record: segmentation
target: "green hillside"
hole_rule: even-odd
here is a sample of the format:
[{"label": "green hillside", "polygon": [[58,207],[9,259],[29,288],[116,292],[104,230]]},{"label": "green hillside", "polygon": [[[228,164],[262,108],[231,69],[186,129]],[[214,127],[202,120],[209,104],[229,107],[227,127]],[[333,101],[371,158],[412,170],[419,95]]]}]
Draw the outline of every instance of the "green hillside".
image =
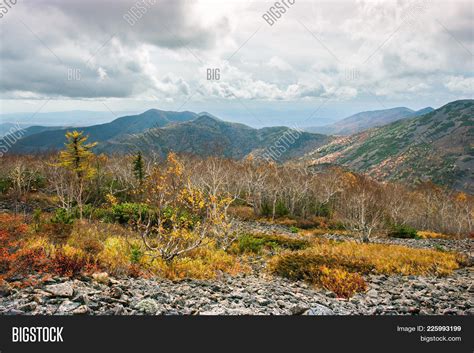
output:
[{"label": "green hillside", "polygon": [[[138,115],[133,115],[121,117],[109,123],[85,127],[74,127],[75,130],[83,131],[92,141],[103,142],[117,137],[121,135],[139,133],[154,127],[162,127],[173,123],[186,121],[197,118],[197,114],[190,112],[175,112],[152,109]],[[65,134],[69,129],[64,128],[51,130],[51,128],[44,128],[39,133],[30,134],[19,141],[12,147],[12,152],[17,153],[26,153],[60,149],[64,146],[65,138]],[[41,128],[34,127],[38,130]]]},{"label": "green hillside", "polygon": [[313,164],[328,163],[341,165],[356,171],[366,173],[380,180],[403,180],[413,182],[424,180],[430,180],[436,183],[469,191],[473,191],[474,149],[474,100],[462,100],[450,103],[436,110],[421,116],[409,119],[400,120],[388,125],[363,132],[352,136],[339,138],[307,155]]},{"label": "green hillside", "polygon": [[312,150],[330,141],[329,137],[322,135],[296,131],[286,127],[270,127],[259,129],[255,129],[242,124],[226,122],[207,115],[203,115],[192,121],[149,130],[144,133],[114,139],[98,147],[99,151],[109,153],[125,153],[132,150],[140,150],[145,153],[153,151],[164,155],[171,151],[194,154],[202,156],[217,155],[235,159],[239,159],[251,154],[262,157],[266,150],[280,141],[285,135],[290,133],[297,137],[283,151],[280,159],[284,160],[294,157],[299,157]]}]

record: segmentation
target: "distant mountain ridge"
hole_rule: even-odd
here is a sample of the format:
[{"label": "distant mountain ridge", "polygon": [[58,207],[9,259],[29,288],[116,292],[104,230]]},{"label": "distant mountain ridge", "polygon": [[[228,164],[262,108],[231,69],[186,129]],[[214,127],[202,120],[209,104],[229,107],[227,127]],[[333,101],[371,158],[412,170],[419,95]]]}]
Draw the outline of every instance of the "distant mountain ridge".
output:
[{"label": "distant mountain ridge", "polygon": [[[368,129],[349,136],[336,137],[302,131],[281,126],[256,129],[243,124],[224,121],[207,113],[179,112],[169,112],[153,109],[140,114],[121,117],[109,123],[76,129],[84,131],[91,141],[98,142],[94,152],[112,154],[125,154],[139,150],[146,154],[158,154],[164,156],[171,151],[202,156],[222,156],[228,158],[240,159],[249,156],[264,158],[269,155],[282,162],[291,160],[312,166],[337,165],[358,172],[367,174],[379,180],[396,180],[412,182],[427,180],[454,188],[474,192],[474,100],[454,101],[434,111],[430,108],[414,112],[406,108],[393,108],[383,119],[395,119],[405,113],[409,116],[383,126]],[[26,129],[25,137],[16,142],[11,149],[10,153],[31,153],[63,149],[65,140],[65,133],[73,128],[59,128],[34,126]]]},{"label": "distant mountain ridge", "polygon": [[327,136],[298,131],[285,127],[271,127],[256,129],[243,124],[227,122],[208,115],[201,115],[193,120],[178,124],[169,125],[162,128],[154,128],[140,134],[131,135],[113,139],[98,147],[98,151],[108,153],[125,153],[132,150],[151,151],[164,155],[171,151],[193,154],[203,156],[217,155],[229,158],[240,159],[250,155],[257,157],[263,157],[267,149],[275,145],[287,134],[298,135],[292,144],[288,144],[278,157],[282,160],[298,157],[312,150],[329,142],[331,138]]},{"label": "distant mountain ridge", "polygon": [[422,115],[430,112],[434,110],[433,108],[429,107],[416,111],[405,107],[397,107],[389,109],[372,111],[361,112],[350,116],[344,119],[331,124],[318,127],[311,127],[306,129],[307,131],[334,135],[349,135],[360,132],[367,129],[382,126],[398,120]]},{"label": "distant mountain ridge", "polygon": [[70,111],[48,112],[31,112],[9,113],[0,114],[0,123],[11,123],[29,126],[89,126],[106,123],[111,121],[116,117],[114,115],[121,116],[137,114],[136,112],[118,111],[113,113],[109,111],[97,111],[75,110]]},{"label": "distant mountain ridge", "polygon": [[[155,109],[151,109],[141,114],[126,116],[118,118],[111,122],[102,124],[85,127],[56,128],[52,129],[48,127],[31,127],[27,129],[27,135],[16,143],[12,148],[12,152],[21,153],[39,152],[44,151],[61,149],[64,145],[66,131],[73,129],[82,131],[88,136],[91,141],[103,142],[117,137],[121,135],[139,133],[151,128],[165,126],[169,124],[187,121],[196,118],[197,114],[190,112],[179,112],[163,111]],[[37,129],[36,133],[28,133],[29,129]]]},{"label": "distant mountain ridge", "polygon": [[428,180],[457,189],[474,192],[474,100],[462,100],[449,103],[438,109],[423,115],[397,121],[382,127],[375,128],[350,136],[337,138],[327,145],[319,148],[303,158],[312,165],[329,164],[340,165],[355,171],[365,173],[379,180],[400,180],[412,182],[423,180]]}]

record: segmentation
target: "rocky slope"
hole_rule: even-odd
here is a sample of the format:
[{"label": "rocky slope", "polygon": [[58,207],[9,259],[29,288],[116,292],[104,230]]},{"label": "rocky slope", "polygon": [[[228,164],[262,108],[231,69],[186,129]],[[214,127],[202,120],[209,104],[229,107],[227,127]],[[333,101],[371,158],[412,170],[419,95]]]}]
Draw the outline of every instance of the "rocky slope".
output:
[{"label": "rocky slope", "polygon": [[0,315],[141,315],[301,315],[362,315],[385,314],[445,314],[474,315],[473,301],[472,269],[463,269],[446,278],[388,276],[380,275],[371,275],[367,279],[371,286],[367,293],[356,295],[349,300],[340,300],[331,292],[312,288],[303,282],[291,282],[284,279],[254,275],[234,277],[226,277],[213,281],[186,280],[181,282],[147,279],[111,279],[108,284],[98,283],[89,279],[75,280],[57,278],[36,288],[28,288],[20,291],[3,288],[0,292]]},{"label": "rocky slope", "polygon": [[[365,275],[369,287],[367,292],[357,294],[348,300],[338,298],[330,291],[313,287],[303,282],[294,282],[267,274],[257,261],[253,273],[232,277],[225,275],[210,281],[188,280],[176,282],[160,279],[110,278],[105,275],[93,279],[86,277],[74,280],[56,277],[40,284],[18,290],[9,285],[0,287],[0,315],[303,315],[424,315],[441,314],[474,315],[474,291],[473,280],[474,270],[472,266],[457,270],[447,277]],[[454,240],[430,239],[421,240],[375,238],[374,242],[389,243],[422,248],[440,248],[458,251],[470,256],[471,264],[474,246],[474,239]],[[285,234],[295,236],[287,227],[262,223],[239,223],[241,229],[246,227],[256,232]],[[322,237],[341,241],[355,241],[352,237],[327,234]]]},{"label": "rocky slope", "polygon": [[415,118],[400,120],[391,124],[347,137],[341,137],[307,155],[304,159],[314,165],[329,164],[337,164],[358,172],[366,173],[379,180],[402,180],[406,182],[416,182],[420,180],[429,180],[435,183],[453,188],[470,192],[474,192],[474,147],[472,142],[474,138],[474,100],[463,100],[450,103],[432,112]]}]

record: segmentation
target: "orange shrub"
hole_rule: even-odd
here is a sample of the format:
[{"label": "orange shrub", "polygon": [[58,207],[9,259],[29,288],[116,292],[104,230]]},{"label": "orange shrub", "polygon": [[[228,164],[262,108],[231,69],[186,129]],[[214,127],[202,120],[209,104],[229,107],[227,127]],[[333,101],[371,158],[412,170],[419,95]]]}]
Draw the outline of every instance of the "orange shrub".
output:
[{"label": "orange shrub", "polygon": [[12,263],[14,263],[18,256],[17,252],[21,247],[21,239],[27,234],[28,226],[23,221],[23,217],[22,217],[4,213],[0,215],[0,276],[5,277],[12,269]]},{"label": "orange shrub", "polygon": [[62,250],[56,252],[52,261],[51,267],[53,272],[61,276],[66,276],[71,277],[76,276],[82,273],[88,273],[95,272],[98,268],[96,261],[94,261],[87,257],[84,257],[77,253],[69,254]]},{"label": "orange shrub", "polygon": [[42,225],[42,233],[46,235],[52,242],[58,244],[65,243],[69,237],[73,229],[73,225],[69,224],[55,223],[48,223]]},{"label": "orange shrub", "polygon": [[8,232],[12,238],[18,239],[27,234],[28,230],[28,225],[24,221],[24,217],[18,215],[14,215],[6,213],[0,213],[0,230]]},{"label": "orange shrub", "polygon": [[6,278],[19,274],[24,275],[28,275],[28,274],[49,272],[50,268],[50,260],[47,256],[44,250],[40,248],[36,248],[32,249],[26,248],[18,251],[13,255],[12,260],[10,264],[10,269],[6,276]]},{"label": "orange shrub", "polygon": [[0,275],[9,271],[11,263],[14,258],[14,252],[13,248],[15,247],[16,243],[12,238],[11,234],[5,230],[0,230]]},{"label": "orange shrub", "polygon": [[312,261],[309,259],[298,257],[290,257],[292,253],[288,253],[281,257],[275,257],[269,264],[269,270],[274,274],[294,280],[304,280],[317,286],[325,288],[332,291],[339,297],[349,298],[357,292],[365,291],[367,287],[366,283],[360,274],[348,272],[347,270],[337,267],[332,267],[336,264],[322,265],[320,261]]},{"label": "orange shrub", "polygon": [[288,227],[295,227],[298,225],[298,221],[297,220],[286,217],[282,218],[278,218],[273,221],[277,224]]},{"label": "orange shrub", "polygon": [[451,236],[449,236],[445,234],[428,231],[418,231],[417,233],[418,237],[422,238],[423,239],[445,239],[454,238]]},{"label": "orange shrub", "polygon": [[318,280],[322,286],[334,292],[337,296],[341,297],[348,298],[352,296],[357,292],[361,292],[367,290],[367,285],[363,278],[359,274],[355,273],[351,273],[341,269],[335,268],[330,268],[323,266],[319,269],[321,273]]}]

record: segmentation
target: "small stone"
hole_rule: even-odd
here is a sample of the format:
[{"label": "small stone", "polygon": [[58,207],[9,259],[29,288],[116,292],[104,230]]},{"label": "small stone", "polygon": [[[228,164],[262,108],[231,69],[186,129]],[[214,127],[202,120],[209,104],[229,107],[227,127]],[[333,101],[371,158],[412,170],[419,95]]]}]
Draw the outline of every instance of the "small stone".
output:
[{"label": "small stone", "polygon": [[10,316],[19,315],[24,315],[25,313],[26,312],[16,309],[10,309],[8,310],[4,313],[2,314],[7,315],[12,315]]},{"label": "small stone", "polygon": [[45,286],[45,290],[49,292],[55,296],[62,297],[72,297],[74,293],[74,290],[71,284],[67,282],[66,282],[58,284],[51,285]]},{"label": "small stone", "polygon": [[257,300],[256,300],[259,305],[264,306],[266,306],[271,303],[270,302],[268,299],[260,297],[258,297]]},{"label": "small stone", "polygon": [[88,314],[89,312],[89,308],[85,305],[81,305],[72,311],[72,314],[77,315],[81,315]]},{"label": "small stone", "polygon": [[32,311],[36,309],[37,305],[37,303],[35,302],[31,302],[24,304],[18,307],[18,309],[27,312]]},{"label": "small stone", "polygon": [[101,273],[94,273],[92,276],[93,279],[98,283],[104,284],[107,285],[109,284],[110,280],[108,273],[104,272],[99,272]]},{"label": "small stone", "polygon": [[378,292],[374,289],[372,289],[368,291],[367,294],[368,296],[372,298],[377,298],[378,296]]},{"label": "small stone", "polygon": [[311,309],[307,307],[303,307],[299,305],[297,305],[292,307],[291,307],[290,311],[292,315],[302,315],[309,310]]},{"label": "small stone", "polygon": [[112,288],[110,292],[112,298],[119,299],[121,298],[123,294],[123,290],[119,287],[115,287],[117,286],[113,287]]},{"label": "small stone", "polygon": [[113,313],[115,315],[122,315],[124,312],[124,307],[121,305],[119,304],[114,308]]},{"label": "small stone", "polygon": [[59,314],[64,313],[68,313],[74,310],[80,306],[80,304],[76,302],[73,302],[69,300],[64,300],[66,301],[62,302],[58,309],[58,312]]},{"label": "small stone", "polygon": [[158,305],[156,301],[152,299],[148,298],[149,299],[144,299],[139,302],[136,304],[136,308],[140,311],[148,315],[154,315],[158,310]]},{"label": "small stone", "polygon": [[6,297],[12,294],[12,292],[11,287],[8,285],[9,284],[5,282],[0,284],[0,297]]},{"label": "small stone", "polygon": [[302,315],[312,316],[331,315],[335,315],[334,311],[327,307],[322,305],[317,304],[315,305],[314,305],[309,309],[305,311]]},{"label": "small stone", "polygon": [[73,300],[74,301],[79,302],[85,305],[88,305],[90,302],[90,300],[87,294],[83,293],[76,296]]}]

